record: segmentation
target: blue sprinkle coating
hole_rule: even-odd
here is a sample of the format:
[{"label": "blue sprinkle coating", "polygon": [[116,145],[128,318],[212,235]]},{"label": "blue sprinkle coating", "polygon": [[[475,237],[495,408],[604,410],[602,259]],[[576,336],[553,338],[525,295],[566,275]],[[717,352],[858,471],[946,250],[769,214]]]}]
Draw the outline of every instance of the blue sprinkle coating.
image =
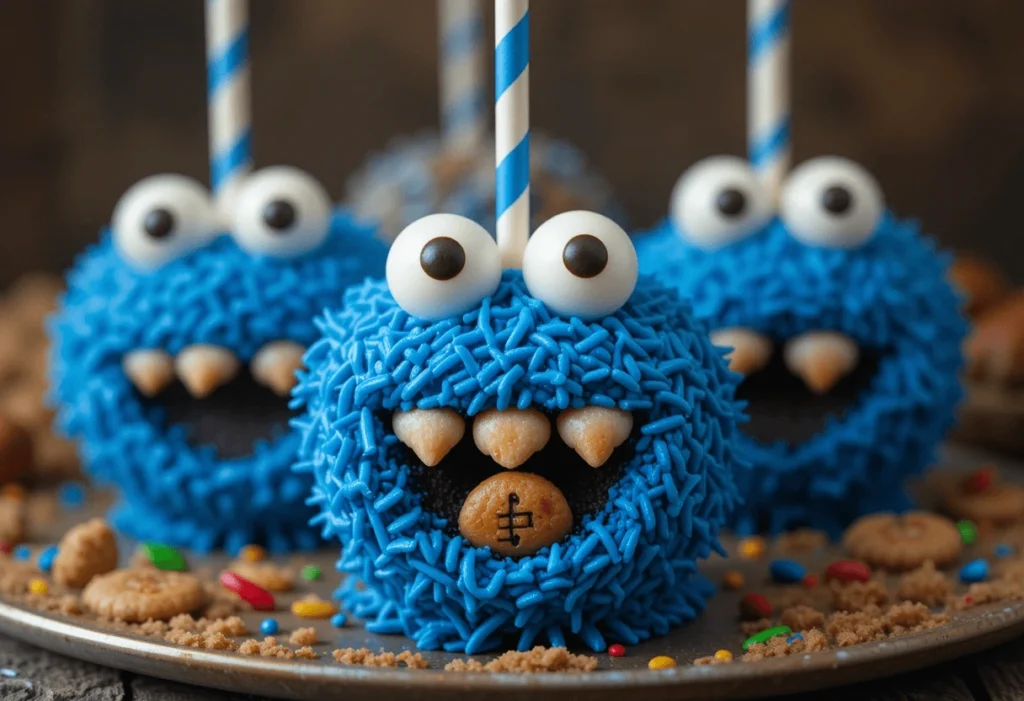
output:
[{"label": "blue sprinkle coating", "polygon": [[37,565],[40,571],[44,573],[48,573],[51,571],[55,558],[58,553],[58,547],[55,545],[51,545],[41,551],[37,559]]},{"label": "blue sprinkle coating", "polygon": [[989,573],[989,565],[986,559],[981,558],[967,563],[960,569],[959,576],[961,582],[967,584],[981,582],[985,581],[988,577]]},{"label": "blue sprinkle coating", "polygon": [[[459,214],[478,222],[491,232],[495,232],[495,175],[494,150],[492,145],[472,157],[472,164],[457,177],[451,178],[440,171],[452,169],[442,164],[443,151],[441,142],[434,134],[398,138],[386,151],[372,157],[362,171],[353,176],[348,183],[347,200],[358,216],[377,223],[383,235],[392,238],[411,223],[425,216],[439,212]],[[575,203],[571,208],[600,212],[621,223],[625,220],[623,208],[612,196],[609,184],[591,170],[584,155],[570,143],[532,134],[530,143],[531,181],[531,209],[535,227],[551,216],[567,196]]]},{"label": "blue sprinkle coating", "polygon": [[256,443],[250,456],[221,461],[212,446],[193,447],[180,427],[163,428],[161,407],[145,407],[122,370],[122,356],[135,348],[163,349],[173,356],[191,343],[208,343],[230,348],[245,366],[266,342],[290,339],[307,346],[318,336],[312,320],[327,305],[337,303],[345,286],[382,272],[387,250],[372,231],[341,211],[334,216],[331,233],[320,248],[297,258],[285,259],[249,255],[225,235],[150,274],[134,271],[116,252],[109,233],[80,257],[68,275],[68,290],[50,327],[53,343],[51,370],[58,425],[77,442],[87,473],[98,482],[118,486],[122,499],[110,518],[117,528],[135,539],[156,541],[203,552],[222,547],[234,553],[248,543],[260,543],[273,552],[316,548],[320,540],[307,521],[315,512],[304,504],[312,481],[289,470],[299,443],[298,433],[285,430],[272,440]]},{"label": "blue sprinkle coating", "polygon": [[347,623],[347,615],[339,612],[333,615],[330,620],[331,625],[336,628],[340,628],[344,627]]},{"label": "blue sprinkle coating", "polygon": [[261,621],[260,626],[261,632],[265,635],[275,635],[279,630],[279,624],[277,620],[273,618],[266,618]]},{"label": "blue sprinkle coating", "polygon": [[905,510],[910,504],[903,482],[933,463],[935,448],[952,424],[962,392],[958,377],[962,362],[960,348],[967,329],[956,293],[944,278],[950,259],[921,234],[919,224],[887,214],[870,242],[853,250],[811,247],[790,236],[779,219],[749,237],[709,254],[687,244],[668,220],[636,240],[641,270],[675,286],[712,328],[745,326],[780,341],[810,330],[835,330],[849,335],[862,346],[886,351],[870,389],[846,413],[809,441],[797,445],[761,443],[742,433],[739,449],[753,469],[736,476],[745,502],[731,525],[742,535],[764,530],[775,533],[806,525],[838,536],[847,524],[863,513]]},{"label": "blue sprinkle coating", "polygon": [[769,570],[774,583],[798,583],[802,581],[806,574],[806,568],[796,561],[785,559],[778,559],[772,561],[769,566]]},{"label": "blue sprinkle coating", "polygon": [[[316,477],[311,503],[322,511],[315,521],[344,544],[338,569],[349,575],[338,592],[346,608],[364,620],[372,634],[405,633],[421,648],[472,654],[500,646],[509,635],[523,651],[545,638],[553,646],[563,646],[571,634],[596,651],[606,649],[605,635],[630,646],[698,616],[715,587],[696,572],[696,560],[723,550],[718,542],[719,529],[738,501],[732,478],[734,438],[741,413],[734,396],[737,379],[677,293],[643,278],[629,302],[615,314],[592,322],[557,317],[527,293],[520,272],[507,271],[496,293],[462,316],[430,323],[412,318],[398,308],[384,284],[373,281],[349,291],[343,312],[328,312],[317,322],[325,336],[306,353],[307,368],[294,395],[309,411],[293,422],[304,434],[297,470]],[[410,468],[396,457],[397,437],[384,433],[380,412],[447,407],[471,417],[488,408],[534,407],[551,412],[589,404],[632,410],[641,429],[634,453],[601,512],[577,520],[577,529],[565,540],[518,559],[502,558],[450,534],[446,520],[423,510],[419,492],[409,488]]]},{"label": "blue sprinkle coating", "polygon": [[31,559],[32,555],[31,550],[28,546],[22,545],[15,547],[12,553],[13,558],[17,560],[27,560]]},{"label": "blue sprinkle coating", "polygon": [[1009,557],[1013,554],[1013,549],[1010,545],[1006,544],[997,544],[994,549],[994,554],[997,558],[1002,559]]},{"label": "blue sprinkle coating", "polygon": [[60,485],[58,492],[58,497],[63,507],[71,511],[84,505],[86,494],[84,486],[77,482],[65,482]]}]

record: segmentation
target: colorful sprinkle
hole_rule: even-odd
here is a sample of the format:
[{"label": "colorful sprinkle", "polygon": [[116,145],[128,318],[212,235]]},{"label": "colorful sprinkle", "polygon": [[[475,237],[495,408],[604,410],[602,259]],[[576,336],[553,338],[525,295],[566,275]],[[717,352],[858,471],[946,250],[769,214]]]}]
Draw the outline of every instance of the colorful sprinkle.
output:
[{"label": "colorful sprinkle", "polygon": [[45,573],[49,573],[52,568],[54,560],[58,552],[58,546],[52,545],[44,549],[39,555],[37,561],[37,565],[41,572]]},{"label": "colorful sprinkle", "polygon": [[297,601],[292,604],[291,609],[293,614],[302,618],[307,618],[320,619],[332,617],[336,612],[335,606],[327,601]]},{"label": "colorful sprinkle", "polygon": [[62,483],[58,490],[58,497],[62,505],[65,509],[72,510],[80,508],[86,502],[86,492],[85,487],[80,483],[71,481]]},{"label": "colorful sprinkle", "polygon": [[310,564],[301,568],[301,577],[305,580],[310,581],[314,581],[320,578],[321,574],[321,570],[319,566]]},{"label": "colorful sprinkle", "polygon": [[767,549],[766,543],[764,539],[756,536],[754,537],[744,538],[739,545],[739,550],[741,557],[748,559],[759,559],[764,556]]},{"label": "colorful sprinkle", "polygon": [[965,545],[970,545],[974,543],[978,536],[978,532],[976,524],[969,520],[962,520],[955,524],[961,535],[962,541]]},{"label": "colorful sprinkle", "polygon": [[608,646],[608,654],[612,657],[622,657],[626,655],[626,650],[624,646],[616,643]]},{"label": "colorful sprinkle", "polygon": [[786,641],[788,645],[792,645],[795,641],[804,639],[802,633],[797,632],[787,637]]},{"label": "colorful sprinkle", "polygon": [[714,658],[721,661],[733,661],[733,656],[732,652],[726,649],[720,649],[714,653]]},{"label": "colorful sprinkle", "polygon": [[769,601],[764,595],[756,593],[748,593],[742,597],[739,604],[740,616],[742,620],[757,620],[770,617],[772,613],[772,607]]},{"label": "colorful sprinkle", "polygon": [[19,560],[30,560],[32,555],[31,550],[28,546],[20,545],[15,547],[13,551],[13,555],[14,559]]},{"label": "colorful sprinkle", "polygon": [[845,560],[831,563],[826,569],[825,574],[826,581],[836,580],[842,582],[866,582],[870,580],[871,574],[870,568],[865,564],[861,562],[853,560]]},{"label": "colorful sprinkle", "polygon": [[807,589],[812,589],[816,588],[819,584],[819,579],[817,575],[813,574],[807,574],[802,581],[803,587]]},{"label": "colorful sprinkle", "polygon": [[239,557],[243,560],[249,562],[259,562],[264,560],[267,554],[265,549],[261,546],[254,544],[250,544],[243,547],[239,552]]},{"label": "colorful sprinkle", "polygon": [[771,562],[769,566],[769,570],[773,581],[780,584],[800,583],[806,574],[806,568],[796,561],[785,559],[779,559]]},{"label": "colorful sprinkle", "polygon": [[989,571],[989,566],[988,561],[982,558],[967,563],[961,568],[959,573],[960,581],[967,584],[985,581],[988,577]]},{"label": "colorful sprinkle", "polygon": [[13,550],[13,546],[7,541],[0,541],[0,553],[6,555],[10,555]]},{"label": "colorful sprinkle", "polygon": [[143,551],[149,560],[156,568],[167,571],[184,571],[188,568],[184,558],[178,550],[172,547],[163,544],[149,542],[151,543],[144,543],[140,546]]},{"label": "colorful sprinkle", "polygon": [[650,659],[648,663],[648,668],[654,670],[659,670],[675,668],[677,664],[676,660],[671,657],[662,655]]},{"label": "colorful sprinkle", "polygon": [[265,635],[275,635],[279,630],[279,624],[277,620],[273,618],[266,618],[261,621],[260,626],[261,632]]},{"label": "colorful sprinkle", "polygon": [[238,595],[256,611],[267,611],[274,610],[275,604],[273,595],[268,591],[230,571],[224,571],[220,576],[220,582],[224,587]]},{"label": "colorful sprinkle", "polygon": [[347,618],[346,614],[339,612],[332,616],[330,622],[333,627],[337,628],[341,628],[345,626],[347,622]]},{"label": "colorful sprinkle", "polygon": [[986,491],[994,484],[996,473],[995,467],[989,466],[985,466],[979,468],[965,479],[962,484],[963,491],[969,494],[975,494]]},{"label": "colorful sprinkle", "polygon": [[994,553],[996,557],[1001,559],[1009,557],[1013,555],[1013,550],[1011,546],[1007,544],[997,544],[994,549]]},{"label": "colorful sprinkle", "polygon": [[722,582],[723,588],[727,590],[734,591],[742,589],[745,583],[745,580],[742,574],[736,571],[728,571],[723,574]]},{"label": "colorful sprinkle", "polygon": [[34,594],[41,595],[45,595],[48,591],[48,586],[46,580],[35,578],[29,582],[29,591]]},{"label": "colorful sprinkle", "polygon": [[742,645],[742,650],[747,651],[751,645],[763,643],[775,637],[782,636],[787,636],[792,633],[791,627],[781,625],[766,629],[748,638]]}]

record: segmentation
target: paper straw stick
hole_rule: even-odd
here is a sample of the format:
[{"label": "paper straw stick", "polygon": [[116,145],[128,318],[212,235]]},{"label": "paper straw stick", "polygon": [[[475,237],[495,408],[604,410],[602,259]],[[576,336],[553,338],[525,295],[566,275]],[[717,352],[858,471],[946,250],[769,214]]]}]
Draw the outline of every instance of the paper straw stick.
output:
[{"label": "paper straw stick", "polygon": [[507,268],[521,268],[522,257],[529,235],[530,210],[529,205],[529,148],[530,138],[529,113],[529,0],[495,0],[495,80],[496,181],[497,242],[502,255],[503,266]]},{"label": "paper straw stick", "polygon": [[483,16],[480,0],[439,0],[439,44],[441,121],[444,144],[447,150],[461,153],[472,152],[480,148],[485,138],[488,116],[486,107],[484,81],[484,59],[486,55]]},{"label": "paper straw stick", "polygon": [[206,30],[207,52],[209,141],[211,169],[211,181],[214,193],[220,198],[229,193],[252,168],[251,131],[251,96],[248,39],[248,0],[206,0]]},{"label": "paper straw stick", "polygon": [[790,47],[791,41],[789,0],[748,0],[748,143],[750,159],[766,185],[776,195],[789,168],[792,156],[790,132]]}]

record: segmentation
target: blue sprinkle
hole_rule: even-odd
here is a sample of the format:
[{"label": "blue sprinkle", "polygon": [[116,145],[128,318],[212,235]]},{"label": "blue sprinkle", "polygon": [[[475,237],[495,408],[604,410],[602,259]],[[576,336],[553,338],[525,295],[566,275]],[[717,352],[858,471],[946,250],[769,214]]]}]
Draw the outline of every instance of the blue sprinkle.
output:
[{"label": "blue sprinkle", "polygon": [[3,667],[5,668],[0,668],[0,677],[10,678],[14,678],[18,677],[18,672],[14,669]]},{"label": "blue sprinkle", "polygon": [[64,507],[69,510],[73,510],[80,507],[85,503],[86,493],[84,486],[80,483],[76,482],[65,482],[60,485],[58,492],[59,499]]},{"label": "blue sprinkle", "polygon": [[330,620],[332,626],[336,628],[341,628],[345,626],[347,622],[347,615],[343,613],[339,612],[339,613],[334,614]]},{"label": "blue sprinkle", "polygon": [[787,583],[798,583],[802,581],[806,574],[806,568],[796,561],[785,559],[778,559],[770,562],[769,569],[773,582],[782,584]]},{"label": "blue sprinkle", "polygon": [[32,555],[31,550],[28,546],[20,545],[15,547],[12,553],[14,559],[19,560],[27,560],[31,559]]},{"label": "blue sprinkle", "polygon": [[41,572],[48,573],[51,571],[55,557],[58,553],[58,547],[55,545],[51,545],[41,551],[38,557],[37,564]]},{"label": "blue sprinkle", "polygon": [[795,641],[804,639],[802,633],[798,632],[788,637],[786,641],[788,645],[792,645]]},{"label": "blue sprinkle", "polygon": [[279,630],[279,624],[277,620],[273,618],[266,618],[261,621],[260,626],[261,632],[265,635],[275,635]]},{"label": "blue sprinkle", "polygon": [[1003,559],[1012,556],[1013,550],[1011,546],[1007,544],[999,544],[995,546],[994,553],[997,558]]},{"label": "blue sprinkle", "polygon": [[961,582],[967,584],[981,582],[985,581],[988,577],[989,573],[989,565],[986,559],[981,558],[967,563],[960,569],[959,576]]}]

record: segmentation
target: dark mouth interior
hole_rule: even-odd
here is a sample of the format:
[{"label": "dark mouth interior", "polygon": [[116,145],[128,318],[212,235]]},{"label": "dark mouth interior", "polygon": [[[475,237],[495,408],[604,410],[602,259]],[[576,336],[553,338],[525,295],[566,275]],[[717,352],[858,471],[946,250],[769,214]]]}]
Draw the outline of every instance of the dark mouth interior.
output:
[{"label": "dark mouth interior", "polygon": [[[580,527],[584,517],[598,513],[607,503],[610,488],[621,478],[624,467],[633,459],[642,421],[635,419],[633,435],[617,448],[605,464],[598,468],[591,467],[572,449],[565,444],[554,429],[556,417],[548,416],[553,428],[551,438],[544,449],[535,454],[515,471],[533,473],[543,477],[559,488],[571,509],[576,529]],[[401,443],[397,444],[398,458],[410,466],[412,487],[422,494],[422,508],[447,520],[447,528],[450,535],[458,535],[459,511],[470,492],[486,478],[507,470],[477,449],[472,436],[471,421],[467,420],[466,433],[461,442],[435,467],[425,467],[413,452]],[[390,433],[390,417],[383,419]]]},{"label": "dark mouth interior", "polygon": [[145,405],[162,409],[164,425],[179,425],[187,430],[188,442],[194,446],[211,446],[215,448],[219,459],[228,460],[251,455],[255,441],[276,439],[285,432],[291,413],[288,408],[288,399],[277,395],[271,390],[255,381],[247,369],[242,369],[232,381],[220,387],[204,399],[195,399],[180,382],[175,382],[154,398],[145,398],[137,394],[139,401]]},{"label": "dark mouth interior", "polygon": [[738,398],[749,402],[746,411],[751,419],[741,427],[743,431],[760,442],[770,444],[779,441],[795,444],[804,443],[820,433],[824,429],[829,418],[841,419],[870,386],[876,375],[883,353],[861,348],[859,363],[856,368],[825,394],[818,395],[808,389],[803,380],[792,373],[785,365],[781,351],[776,351],[768,365],[744,379],[737,392]]}]

